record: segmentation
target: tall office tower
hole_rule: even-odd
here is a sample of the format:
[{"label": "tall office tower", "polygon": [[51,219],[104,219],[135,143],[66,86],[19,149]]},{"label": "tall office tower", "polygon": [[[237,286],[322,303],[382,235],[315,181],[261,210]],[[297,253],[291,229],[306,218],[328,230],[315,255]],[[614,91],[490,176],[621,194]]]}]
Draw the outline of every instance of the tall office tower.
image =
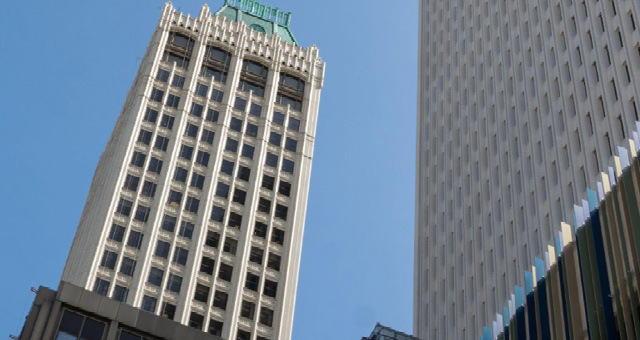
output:
[{"label": "tall office tower", "polygon": [[419,92],[418,115],[414,314],[414,334],[422,339],[459,339],[476,337],[483,325],[490,324],[512,294],[514,285],[523,286],[523,271],[531,268],[535,256],[543,258],[543,247],[553,243],[561,221],[572,222],[572,205],[583,197],[587,187],[595,188],[598,174],[614,162],[611,158],[616,145],[623,145],[633,122],[638,119],[640,92],[640,2],[628,0],[421,0],[420,5]]},{"label": "tall office tower", "polygon": [[62,280],[229,339],[289,339],[291,334],[317,117],[325,66],[315,46],[304,48],[298,45],[289,27],[291,15],[251,0],[225,0],[224,6],[214,15],[205,4],[197,18],[176,12],[170,3],[166,4],[110,139],[99,161],[73,244],[62,276]]}]

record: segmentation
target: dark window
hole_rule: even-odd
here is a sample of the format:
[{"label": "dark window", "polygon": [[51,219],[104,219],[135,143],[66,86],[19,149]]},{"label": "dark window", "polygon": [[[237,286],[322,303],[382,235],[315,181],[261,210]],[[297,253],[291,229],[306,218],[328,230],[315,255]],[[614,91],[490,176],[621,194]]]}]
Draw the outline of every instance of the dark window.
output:
[{"label": "dark window", "polygon": [[208,144],[212,144],[215,136],[215,133],[212,131],[205,129],[204,128],[201,137],[201,141],[206,143]]},{"label": "dark window", "polygon": [[182,281],[182,277],[177,275],[171,274],[169,274],[168,280],[167,282],[166,289],[173,292],[178,293],[180,292]]},{"label": "dark window", "polygon": [[119,256],[114,252],[110,252],[112,251],[105,250],[103,254],[103,255],[100,266],[113,270],[115,266],[117,260],[117,256]]},{"label": "dark window", "polygon": [[195,328],[199,330],[202,330],[203,325],[204,321],[204,317],[192,311],[190,317],[189,322],[189,326],[193,328]]},{"label": "dark window", "polygon": [[127,298],[128,294],[128,288],[118,285],[116,285],[114,289],[114,291],[112,297],[113,300],[121,302],[125,302]]},{"label": "dark window", "polygon": [[272,190],[274,189],[275,179],[274,177],[266,175],[263,175],[262,186],[263,187],[267,189]]},{"label": "dark window", "polygon": [[170,74],[170,72],[166,70],[162,69],[158,69],[157,75],[156,76],[156,80],[160,81],[161,82],[167,82],[169,78]]},{"label": "dark window", "polygon": [[185,81],[185,77],[181,76],[175,73],[172,82],[172,86],[174,86],[178,88],[183,88]]},{"label": "dark window", "polygon": [[238,97],[236,97],[234,104],[234,108],[240,111],[244,112],[246,108],[247,101],[245,99]]},{"label": "dark window", "polygon": [[155,313],[156,306],[157,304],[157,300],[156,298],[145,295],[144,294],[143,299],[141,305],[141,309],[148,312]]},{"label": "dark window", "polygon": [[268,267],[277,271],[279,271],[280,270],[281,256],[273,253],[270,253],[268,257],[267,265]]},{"label": "dark window", "polygon": [[212,109],[208,109],[206,120],[212,122],[216,122],[218,121],[219,113],[218,111]]},{"label": "dark window", "polygon": [[305,83],[303,80],[296,77],[284,73],[280,73],[279,84],[297,92],[304,92]]},{"label": "dark window", "polygon": [[216,232],[210,231],[208,231],[207,234],[205,242],[205,245],[212,247],[217,248],[219,243],[220,238],[220,234]]},{"label": "dark window", "polygon": [[184,237],[188,239],[191,239],[193,232],[194,228],[194,224],[189,222],[183,221],[182,220],[181,225],[179,231],[179,236]]},{"label": "dark window", "polygon": [[141,129],[139,133],[137,141],[146,145],[149,145],[152,137],[152,133],[153,132],[142,129]]},{"label": "dark window", "polygon": [[265,198],[261,197],[260,198],[258,204],[258,211],[266,213],[270,213],[271,205],[271,201]]},{"label": "dark window", "polygon": [[280,229],[276,228],[273,228],[273,229],[271,237],[271,241],[281,245],[283,245],[284,239],[284,231]]},{"label": "dark window", "polygon": [[145,181],[142,188],[141,194],[144,196],[150,197],[154,197],[157,187],[158,186],[154,183],[149,181]]},{"label": "dark window", "polygon": [[164,127],[170,130],[173,128],[175,117],[169,115],[163,114],[160,124],[161,127]]},{"label": "dark window", "polygon": [[218,182],[217,188],[216,191],[216,196],[224,198],[228,198],[229,189],[229,185],[226,184],[221,182]]},{"label": "dark window", "polygon": [[182,198],[182,193],[172,190],[170,190],[167,203],[168,204],[172,206],[176,207],[180,206]]},{"label": "dark window", "polygon": [[152,284],[159,287],[161,286],[162,280],[164,273],[164,271],[160,269],[153,267],[150,270],[148,279],[148,283]]},{"label": "dark window", "polygon": [[126,229],[122,226],[113,223],[109,233],[109,239],[113,240],[117,242],[122,242],[125,230]]},{"label": "dark window", "polygon": [[90,318],[70,311],[65,309],[56,335],[56,339],[72,339],[95,340],[100,340],[104,337],[105,324]]},{"label": "dark window", "polygon": [[226,236],[223,247],[223,251],[229,253],[233,255],[235,255],[237,250],[237,244],[238,244],[237,240],[234,239]]},{"label": "dark window", "polygon": [[278,162],[278,156],[274,154],[268,152],[266,156],[265,165],[272,167],[276,167]]},{"label": "dark window", "polygon": [[264,252],[262,249],[255,247],[252,246],[251,249],[250,254],[249,261],[262,265],[263,258]]},{"label": "dark window", "polygon": [[283,113],[276,111],[274,111],[272,121],[276,124],[282,126],[284,125],[284,119],[285,117]]},{"label": "dark window", "polygon": [[231,282],[232,275],[233,271],[233,267],[224,263],[221,263],[220,266],[218,276],[221,279],[225,281]]},{"label": "dark window", "polygon": [[243,144],[242,153],[241,155],[244,157],[251,159],[253,159],[254,149],[256,149],[252,146],[247,144]]},{"label": "dark window", "polygon": [[254,125],[255,124],[248,123],[245,131],[246,135],[252,137],[257,137],[258,130],[258,126]]},{"label": "dark window", "polygon": [[176,181],[184,183],[186,181],[188,174],[188,170],[178,166],[175,170],[173,179]]},{"label": "dark window", "polygon": [[129,216],[131,213],[132,205],[134,204],[130,201],[122,198],[119,201],[116,211],[116,212],[125,216]]},{"label": "dark window", "polygon": [[162,102],[164,95],[164,91],[158,90],[160,89],[153,88],[150,98],[152,101],[161,102]]},{"label": "dark window", "polygon": [[232,212],[230,212],[229,216],[228,225],[227,223],[228,226],[233,228],[240,229],[241,223],[242,225],[242,216],[236,213]]},{"label": "dark window", "polygon": [[242,120],[232,117],[230,121],[230,126],[229,124],[230,129],[235,131],[240,132],[242,131],[242,124],[243,124]]},{"label": "dark window", "polygon": [[281,145],[281,141],[282,137],[281,135],[275,132],[272,132],[270,133],[269,142],[271,144],[279,147]]},{"label": "dark window", "polygon": [[120,267],[120,273],[121,273],[128,276],[133,276],[135,269],[136,265],[136,261],[132,259],[124,256]]},{"label": "dark window", "polygon": [[213,259],[203,256],[201,262],[200,268],[200,272],[206,273],[207,274],[212,275],[214,270],[215,262]]},{"label": "dark window", "polygon": [[194,172],[192,175],[190,184],[193,188],[194,187],[202,190],[205,179],[206,178],[202,175],[198,174]]},{"label": "dark window", "polygon": [[158,111],[148,108],[147,107],[143,120],[147,122],[154,123],[156,122],[158,114]]},{"label": "dark window", "polygon": [[281,194],[288,197],[290,196],[291,186],[292,185],[288,182],[284,181],[280,181],[278,191]]},{"label": "dark window", "polygon": [[240,179],[244,181],[249,181],[250,177],[250,168],[242,166],[239,166],[237,176]]},{"label": "dark window", "polygon": [[166,259],[167,258],[170,251],[170,243],[159,240],[158,239],[156,246],[155,252],[155,256],[161,257]]},{"label": "dark window", "polygon": [[193,147],[185,145],[181,145],[180,153],[179,156],[187,160],[191,160],[191,158],[193,154]]},{"label": "dark window", "polygon": [[195,290],[193,299],[202,302],[207,303],[210,290],[211,289],[207,286],[201,285],[202,284],[197,284]]},{"label": "dark window", "polygon": [[134,219],[143,222],[147,222],[150,214],[150,208],[142,205],[138,205],[135,215]]},{"label": "dark window", "polygon": [[184,57],[177,54],[165,51],[163,55],[163,57],[162,61],[171,64],[175,62],[177,67],[183,68],[187,68],[189,62],[189,58],[188,57]]},{"label": "dark window", "polygon": [[146,155],[140,152],[134,151],[130,164],[138,167],[142,167],[144,164],[146,157]]},{"label": "dark window", "polygon": [[190,114],[196,117],[201,117],[203,112],[203,106],[199,104],[195,103],[192,103],[192,108],[191,106]]},{"label": "dark window", "polygon": [[169,94],[167,98],[167,100],[166,105],[170,107],[177,108],[179,104],[180,100],[180,97],[172,94]]},{"label": "dark window", "polygon": [[99,295],[106,296],[109,288],[110,282],[102,279],[100,278],[96,278],[93,291],[99,294]]},{"label": "dark window", "polygon": [[173,320],[175,315],[176,310],[176,306],[172,304],[165,302],[163,302],[163,304],[160,315],[171,320]]},{"label": "dark window", "polygon": [[164,215],[161,226],[162,229],[167,231],[172,232],[175,230],[176,221],[176,217],[168,215]]},{"label": "dark window", "polygon": [[259,117],[261,116],[262,108],[263,107],[257,104],[253,103],[250,106],[250,108],[249,113],[254,116]]},{"label": "dark window", "polygon": [[235,140],[230,138],[227,138],[226,144],[225,146],[225,150],[233,152],[237,152],[238,146],[238,141]]},{"label": "dark window", "polygon": [[200,83],[197,83],[195,94],[196,96],[205,97],[207,96],[208,88],[209,87],[205,85]]},{"label": "dark window", "polygon": [[223,322],[211,319],[209,325],[209,333],[213,335],[220,336],[222,335]]},{"label": "dark window", "polygon": [[261,307],[260,314],[259,322],[264,325],[271,327],[272,325],[274,312],[270,309],[265,307]]},{"label": "dark window", "polygon": [[188,196],[186,201],[184,210],[189,212],[196,213],[197,213],[199,206],[199,199],[189,196]]},{"label": "dark window", "polygon": [[246,191],[236,188],[234,190],[232,201],[243,205],[245,204],[246,196]]},{"label": "dark window", "polygon": [[212,89],[211,98],[212,101],[217,102],[222,102],[224,94],[225,93],[221,91],[216,89]]},{"label": "dark window", "polygon": [[259,276],[255,275],[251,273],[247,273],[246,275],[245,288],[249,289],[253,291],[257,291],[258,289],[260,279]]},{"label": "dark window", "polygon": [[217,206],[213,206],[211,216],[211,220],[217,222],[222,222],[224,217],[225,210],[222,208]]},{"label": "dark window", "polygon": [[217,307],[223,310],[226,310],[226,307],[228,298],[228,294],[225,292],[220,291],[216,291],[214,295],[214,299],[213,304],[214,307]]},{"label": "dark window", "polygon": [[286,138],[285,145],[285,149],[289,151],[296,152],[297,150],[297,141],[293,139],[289,138]]},{"label": "dark window", "polygon": [[266,236],[267,231],[268,227],[265,223],[257,221],[255,222],[254,231],[254,235],[261,238],[265,238]]},{"label": "dark window", "polygon": [[199,128],[195,125],[190,123],[188,123],[185,130],[185,135],[189,137],[196,137],[198,133]]},{"label": "dark window", "polygon": [[270,297],[276,297],[277,289],[277,282],[271,281],[267,279],[265,279],[263,294]]},{"label": "dark window", "polygon": [[127,245],[130,247],[134,248],[139,249],[142,244],[142,233],[134,230],[129,231],[129,238],[127,238]]},{"label": "dark window", "polygon": [[255,96],[264,97],[264,93],[265,89],[264,86],[254,84],[251,82],[240,79],[238,86],[238,90],[240,91],[247,92],[252,91]]},{"label": "dark window", "polygon": [[181,265],[186,265],[188,255],[188,251],[185,249],[180,247],[176,247],[174,251],[173,257],[172,261]]},{"label": "dark window", "polygon": [[281,170],[285,172],[293,174],[294,170],[294,162],[292,161],[287,159],[283,159],[282,168]]},{"label": "dark window", "polygon": [[196,163],[197,163],[207,168],[210,156],[210,154],[209,153],[204,151],[198,150],[196,158]]},{"label": "dark window", "polygon": [[242,71],[262,79],[266,80],[268,72],[268,67],[260,64],[259,63],[248,60],[243,60]]},{"label": "dark window", "polygon": [[240,315],[243,317],[253,320],[255,313],[255,304],[251,302],[242,300],[242,302]]},{"label": "dark window", "polygon": [[275,217],[280,218],[286,221],[287,219],[288,209],[289,208],[285,206],[280,204],[276,204],[275,215]]},{"label": "dark window", "polygon": [[225,159],[223,159],[221,166],[220,172],[224,173],[230,176],[233,174],[234,164],[234,163]]},{"label": "dark window", "polygon": [[154,148],[164,151],[166,151],[168,146],[169,140],[167,137],[162,136],[158,135],[156,138],[154,146]]},{"label": "dark window", "polygon": [[148,169],[149,171],[155,173],[160,174],[160,173],[162,169],[163,161],[158,159],[154,157],[153,156],[150,160],[149,166]]},{"label": "dark window", "polygon": [[297,119],[292,117],[289,117],[288,126],[288,128],[294,131],[299,131],[300,124],[300,120]]},{"label": "dark window", "polygon": [[251,340],[251,332],[243,330],[238,329],[237,336],[236,340]]},{"label": "dark window", "polygon": [[291,109],[298,111],[301,111],[302,105],[302,104],[301,100],[285,95],[278,93],[276,99],[276,103],[281,105],[285,107],[289,105]]}]

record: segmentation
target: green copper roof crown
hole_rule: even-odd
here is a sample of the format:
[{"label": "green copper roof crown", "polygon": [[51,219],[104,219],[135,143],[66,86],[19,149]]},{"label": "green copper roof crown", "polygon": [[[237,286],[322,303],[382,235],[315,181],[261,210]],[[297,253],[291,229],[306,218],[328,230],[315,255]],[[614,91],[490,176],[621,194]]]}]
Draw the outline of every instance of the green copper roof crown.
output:
[{"label": "green copper roof crown", "polygon": [[298,45],[296,40],[289,27],[291,17],[291,13],[282,11],[277,8],[270,7],[254,0],[225,0],[224,6],[215,14],[223,16],[228,19],[237,22],[242,21],[250,28],[258,32],[269,34],[277,34],[284,41]]}]

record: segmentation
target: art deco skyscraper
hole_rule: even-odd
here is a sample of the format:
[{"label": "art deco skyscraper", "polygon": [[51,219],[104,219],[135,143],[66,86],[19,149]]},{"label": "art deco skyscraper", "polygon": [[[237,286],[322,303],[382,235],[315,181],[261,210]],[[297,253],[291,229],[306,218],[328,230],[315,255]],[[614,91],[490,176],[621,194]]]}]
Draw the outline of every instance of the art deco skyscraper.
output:
[{"label": "art deco skyscraper", "polygon": [[289,27],[291,15],[251,0],[226,0],[224,5],[214,16],[205,4],[196,18],[176,12],[170,3],[166,4],[112,134],[98,164],[73,244],[62,276],[62,280],[229,339],[289,339],[291,334],[317,117],[325,66],[315,46],[304,48],[298,45]]},{"label": "art deco skyscraper", "polygon": [[419,65],[414,314],[414,334],[422,339],[475,339],[483,326],[491,323],[509,299],[515,285],[524,286],[523,271],[532,268],[534,257],[543,257],[547,245],[553,245],[561,221],[572,222],[573,204],[583,199],[587,188],[595,188],[600,173],[610,165],[617,145],[627,145],[632,125],[638,118],[640,91],[640,2],[628,0],[422,0],[420,12],[420,50]]}]

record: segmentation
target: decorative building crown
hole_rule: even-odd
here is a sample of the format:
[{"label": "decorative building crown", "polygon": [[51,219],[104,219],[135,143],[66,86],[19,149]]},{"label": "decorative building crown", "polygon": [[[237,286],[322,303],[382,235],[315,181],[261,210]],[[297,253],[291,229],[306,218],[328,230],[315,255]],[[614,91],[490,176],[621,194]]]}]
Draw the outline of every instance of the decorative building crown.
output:
[{"label": "decorative building crown", "polygon": [[278,7],[274,8],[263,4],[254,0],[225,0],[225,5],[236,8],[247,13],[278,24],[288,28],[289,26],[291,16],[291,12],[280,11]]}]

